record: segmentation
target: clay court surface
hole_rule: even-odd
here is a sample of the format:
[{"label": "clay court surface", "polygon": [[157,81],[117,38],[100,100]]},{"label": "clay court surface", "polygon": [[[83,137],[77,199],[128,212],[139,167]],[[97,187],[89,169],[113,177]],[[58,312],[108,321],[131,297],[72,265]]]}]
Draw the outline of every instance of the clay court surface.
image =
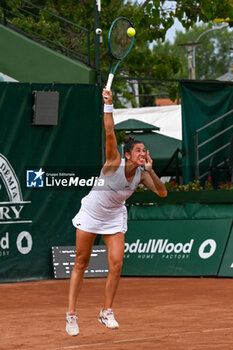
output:
[{"label": "clay court surface", "polygon": [[0,350],[37,350],[41,349],[50,350],[86,350],[90,349],[97,350],[127,350],[138,349],[185,350],[214,349],[229,350],[233,349],[233,279],[197,278],[122,278],[115,301],[114,308],[115,315],[120,325],[119,330],[111,330],[99,323],[97,319],[103,300],[105,279],[85,279],[79,302],[78,310],[80,335],[76,337],[69,337],[65,331],[65,317],[69,280],[54,280],[4,284],[0,284],[0,331],[1,335]]}]

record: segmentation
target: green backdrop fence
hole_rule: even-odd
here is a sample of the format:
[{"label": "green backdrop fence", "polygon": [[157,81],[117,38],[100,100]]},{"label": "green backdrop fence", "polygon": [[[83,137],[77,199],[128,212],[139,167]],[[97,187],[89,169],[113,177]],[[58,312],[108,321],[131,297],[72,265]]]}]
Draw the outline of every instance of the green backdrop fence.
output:
[{"label": "green backdrop fence", "polygon": [[[182,122],[183,142],[182,147],[184,152],[183,163],[183,174],[184,184],[194,180],[195,176],[195,156],[194,133],[198,129],[228,112],[233,110],[233,83],[217,82],[197,82],[183,81],[181,85],[182,113]],[[212,140],[200,149],[200,158],[203,158],[231,140],[232,132],[231,128],[229,131]],[[212,125],[199,134],[199,141],[200,143],[211,137],[224,129],[232,125],[232,112],[228,117]],[[202,174],[209,170],[210,157],[200,164]],[[221,153],[217,154],[221,159],[228,158],[229,154],[229,149],[225,148]]]},{"label": "green backdrop fence", "polygon": [[[32,124],[33,90],[49,90],[52,85],[46,84],[12,83],[0,83],[0,281],[15,281],[19,280],[52,278],[51,246],[58,245],[75,245],[75,230],[72,225],[71,219],[80,207],[80,200],[89,190],[88,186],[75,185],[78,177],[86,179],[99,174],[101,163],[101,89],[94,85],[66,84],[55,84],[53,88],[59,92],[59,113],[57,126],[37,126]],[[35,175],[34,170],[39,171],[40,168],[44,173],[44,187],[26,187],[27,171],[32,171],[31,175]],[[70,177],[74,181],[69,185]],[[63,186],[59,181],[63,180]]]},{"label": "green backdrop fence", "polygon": [[[75,230],[70,221],[80,206],[80,200],[89,190],[101,167],[101,89],[94,85],[54,84],[53,89],[59,92],[59,113],[57,126],[37,126],[32,124],[33,90],[50,90],[51,84],[0,83],[0,282],[53,278],[51,246],[69,246],[75,244]],[[124,265],[122,275],[179,276],[233,276],[233,256],[232,252],[233,240],[232,236],[233,204],[229,197],[224,204],[202,204],[192,203],[172,204],[175,200],[169,197],[167,203],[156,206],[130,206],[129,211],[128,231],[126,237]],[[80,179],[85,180],[83,185]]]},{"label": "green backdrop fence", "polygon": [[131,206],[129,210],[129,215],[128,230],[126,236],[126,243],[123,269],[121,274],[135,276],[139,275],[158,276],[233,276],[233,256],[232,252],[233,238],[233,204],[214,204],[184,203],[182,204],[167,204],[156,206]]}]

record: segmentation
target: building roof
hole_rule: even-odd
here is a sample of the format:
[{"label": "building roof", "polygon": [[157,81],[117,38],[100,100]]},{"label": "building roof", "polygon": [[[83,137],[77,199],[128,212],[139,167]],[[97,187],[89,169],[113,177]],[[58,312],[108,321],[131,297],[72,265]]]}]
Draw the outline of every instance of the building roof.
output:
[{"label": "building roof", "polygon": [[233,73],[230,71],[228,71],[228,72],[217,78],[217,80],[222,81],[233,81]]},{"label": "building roof", "polygon": [[156,106],[163,106],[176,105],[181,103],[177,103],[177,100],[173,101],[175,102],[172,101],[168,98],[156,98],[156,101],[155,99]]}]

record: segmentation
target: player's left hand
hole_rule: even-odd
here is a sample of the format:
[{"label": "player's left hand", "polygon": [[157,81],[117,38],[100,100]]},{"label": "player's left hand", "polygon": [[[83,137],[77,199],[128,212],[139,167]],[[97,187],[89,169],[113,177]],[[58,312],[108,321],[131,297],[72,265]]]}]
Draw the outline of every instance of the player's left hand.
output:
[{"label": "player's left hand", "polygon": [[145,162],[145,170],[148,171],[152,170],[153,162],[149,154],[149,150],[147,150]]},{"label": "player's left hand", "polygon": [[110,105],[113,103],[112,100],[112,92],[107,90],[106,89],[105,87],[102,92],[102,95],[104,103]]}]

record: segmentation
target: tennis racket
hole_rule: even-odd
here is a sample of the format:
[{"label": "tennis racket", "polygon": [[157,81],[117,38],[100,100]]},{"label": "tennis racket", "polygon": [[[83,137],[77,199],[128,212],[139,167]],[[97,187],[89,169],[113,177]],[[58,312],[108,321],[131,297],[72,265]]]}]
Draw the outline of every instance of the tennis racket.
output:
[{"label": "tennis racket", "polygon": [[[134,27],[130,20],[124,17],[119,17],[113,21],[108,34],[108,46],[110,58],[110,70],[107,81],[106,90],[110,90],[115,73],[120,64],[124,59],[130,52],[133,46],[134,41],[136,36],[130,37],[127,34],[127,28]],[[113,61],[117,61],[114,68],[113,65]]]}]

